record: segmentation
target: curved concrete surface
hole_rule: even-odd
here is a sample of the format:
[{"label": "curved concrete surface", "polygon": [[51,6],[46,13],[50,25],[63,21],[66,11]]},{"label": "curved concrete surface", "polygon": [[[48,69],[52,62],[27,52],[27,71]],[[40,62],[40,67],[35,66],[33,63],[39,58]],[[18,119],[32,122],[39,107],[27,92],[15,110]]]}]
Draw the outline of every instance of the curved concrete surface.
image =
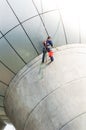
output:
[{"label": "curved concrete surface", "polygon": [[[85,125],[86,119],[86,45],[83,45],[77,44],[75,45],[69,45],[61,47],[57,49],[52,50],[54,51],[54,62],[50,63],[49,64],[50,60],[48,56],[46,58],[46,62],[43,64],[41,64],[41,56],[40,56],[35,59],[29,64],[22,69],[12,81],[9,86],[5,97],[5,104],[6,112],[9,117],[14,125],[18,130],[85,130],[86,128],[86,123]],[[11,105],[8,104],[10,103]]]}]

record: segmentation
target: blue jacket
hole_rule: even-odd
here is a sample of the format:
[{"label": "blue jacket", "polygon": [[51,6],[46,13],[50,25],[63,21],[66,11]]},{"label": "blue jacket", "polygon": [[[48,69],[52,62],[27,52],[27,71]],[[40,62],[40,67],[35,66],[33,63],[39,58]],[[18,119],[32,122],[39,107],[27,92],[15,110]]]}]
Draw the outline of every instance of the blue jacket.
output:
[{"label": "blue jacket", "polygon": [[53,47],[53,43],[52,40],[47,40],[46,43],[47,48],[49,46]]}]

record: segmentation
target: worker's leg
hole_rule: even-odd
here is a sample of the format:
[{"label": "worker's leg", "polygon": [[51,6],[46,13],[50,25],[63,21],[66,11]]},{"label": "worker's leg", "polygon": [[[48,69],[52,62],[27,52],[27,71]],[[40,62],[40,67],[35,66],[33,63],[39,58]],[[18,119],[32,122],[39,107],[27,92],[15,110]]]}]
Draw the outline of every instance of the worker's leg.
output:
[{"label": "worker's leg", "polygon": [[53,60],[54,62],[54,57],[52,56],[50,58],[52,63]]},{"label": "worker's leg", "polygon": [[51,62],[54,61],[53,52],[51,49],[48,53],[48,54],[50,58]]},{"label": "worker's leg", "polygon": [[46,52],[43,52],[42,61],[42,63],[44,63]]}]

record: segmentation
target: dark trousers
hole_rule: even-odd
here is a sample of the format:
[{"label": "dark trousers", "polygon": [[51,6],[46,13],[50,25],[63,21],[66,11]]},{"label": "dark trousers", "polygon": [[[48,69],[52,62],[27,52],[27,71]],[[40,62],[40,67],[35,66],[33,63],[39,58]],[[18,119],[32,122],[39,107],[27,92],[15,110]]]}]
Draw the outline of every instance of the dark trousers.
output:
[{"label": "dark trousers", "polygon": [[50,58],[52,63],[53,60],[54,62],[54,57],[52,56]]},{"label": "dark trousers", "polygon": [[44,63],[45,58],[46,54],[46,51],[43,51],[42,59],[42,63]]}]

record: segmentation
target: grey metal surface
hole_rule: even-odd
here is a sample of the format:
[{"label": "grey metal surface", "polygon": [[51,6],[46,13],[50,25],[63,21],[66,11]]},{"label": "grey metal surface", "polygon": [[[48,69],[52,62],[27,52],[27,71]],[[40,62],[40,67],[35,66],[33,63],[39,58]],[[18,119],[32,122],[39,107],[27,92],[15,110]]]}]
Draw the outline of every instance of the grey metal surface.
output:
[{"label": "grey metal surface", "polygon": [[[86,129],[86,76],[86,45],[75,44],[72,45],[68,45],[61,47],[59,47],[57,51],[57,49],[53,49],[54,53],[54,62],[50,63],[50,60],[48,56],[45,63],[41,65],[41,56],[40,56],[35,59],[21,70],[16,76],[10,84],[10,85],[7,90],[7,92],[5,98],[5,103],[6,111],[12,122],[16,127],[19,130],[45,130],[43,129],[52,130],[82,130]],[[11,105],[8,104],[10,103]]]}]

